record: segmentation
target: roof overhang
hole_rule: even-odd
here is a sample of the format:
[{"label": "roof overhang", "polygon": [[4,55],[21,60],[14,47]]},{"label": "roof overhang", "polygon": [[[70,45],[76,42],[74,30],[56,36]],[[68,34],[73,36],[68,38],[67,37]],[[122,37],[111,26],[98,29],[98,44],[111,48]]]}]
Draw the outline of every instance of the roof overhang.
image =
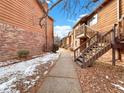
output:
[{"label": "roof overhang", "polygon": [[99,5],[101,6],[99,6],[91,13],[90,14],[83,17],[73,26],[73,30],[79,23],[83,22],[81,23],[85,22],[84,23],[97,13],[99,11],[106,5],[112,1],[115,1],[113,0],[103,0],[105,1],[101,4]]}]

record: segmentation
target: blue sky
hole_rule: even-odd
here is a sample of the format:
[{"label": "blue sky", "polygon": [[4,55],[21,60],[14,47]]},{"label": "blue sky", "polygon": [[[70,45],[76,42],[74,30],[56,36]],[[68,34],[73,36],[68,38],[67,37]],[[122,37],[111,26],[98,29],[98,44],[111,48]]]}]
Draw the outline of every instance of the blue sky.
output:
[{"label": "blue sky", "polygon": [[[61,3],[52,9],[49,13],[50,16],[53,17],[54,21],[54,31],[55,35],[57,35],[62,38],[63,37],[65,37],[68,33],[68,32],[72,31],[72,28],[80,18],[87,14],[91,13],[95,7],[96,7],[103,1],[99,2],[96,4],[91,4],[90,8],[92,8],[90,10],[86,9],[88,10],[84,9],[83,9],[76,15],[78,16],[69,17],[68,18],[66,13],[64,13],[64,12],[61,8],[62,4],[63,3]],[[84,3],[83,1],[85,1],[86,4],[87,2],[87,0],[83,0],[81,1]],[[55,1],[57,0],[53,0],[53,2]],[[77,8],[78,10],[78,7]]]}]

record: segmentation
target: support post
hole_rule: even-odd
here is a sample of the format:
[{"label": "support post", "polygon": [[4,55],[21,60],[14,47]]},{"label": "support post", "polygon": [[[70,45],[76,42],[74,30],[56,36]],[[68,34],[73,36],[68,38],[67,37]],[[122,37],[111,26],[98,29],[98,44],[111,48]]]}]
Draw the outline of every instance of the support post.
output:
[{"label": "support post", "polygon": [[115,46],[114,48],[115,44],[115,35],[116,31],[115,33],[117,24],[115,24],[113,29],[112,32],[112,65],[115,66],[115,61],[116,63],[115,56]]},{"label": "support post", "polygon": [[121,62],[122,58],[121,53],[121,49],[118,49],[118,60],[120,60]]},{"label": "support post", "polygon": [[123,16],[122,23],[122,32],[119,34],[122,34],[121,40],[123,38],[124,30],[124,18]]},{"label": "support post", "polygon": [[114,67],[116,62],[114,61],[116,61],[115,58],[115,48],[113,46],[112,51],[112,64]]}]

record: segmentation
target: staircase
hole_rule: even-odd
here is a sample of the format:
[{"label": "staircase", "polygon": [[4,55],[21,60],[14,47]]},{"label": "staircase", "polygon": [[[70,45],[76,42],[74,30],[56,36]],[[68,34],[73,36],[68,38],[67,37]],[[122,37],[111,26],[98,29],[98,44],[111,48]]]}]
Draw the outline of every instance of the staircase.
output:
[{"label": "staircase", "polygon": [[[110,30],[110,31],[101,36],[98,32],[96,33],[89,39],[80,46],[74,50],[74,58],[75,62],[76,62],[83,68],[92,66],[95,60],[96,60],[112,48],[112,43],[113,37],[112,39],[113,34],[113,30]],[[83,46],[86,45],[86,48],[82,51],[81,52],[81,47]]]}]

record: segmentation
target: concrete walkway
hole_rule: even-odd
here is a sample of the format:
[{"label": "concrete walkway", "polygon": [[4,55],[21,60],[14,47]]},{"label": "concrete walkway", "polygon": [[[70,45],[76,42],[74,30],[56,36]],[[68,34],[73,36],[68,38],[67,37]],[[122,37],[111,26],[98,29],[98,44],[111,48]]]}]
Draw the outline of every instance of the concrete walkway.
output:
[{"label": "concrete walkway", "polygon": [[43,84],[37,93],[82,93],[81,90],[81,88],[78,80],[76,71],[75,70],[74,64],[72,59],[73,59],[71,55],[72,53],[69,51],[62,49],[61,50],[61,54],[60,58],[56,64],[47,77],[43,83]]}]

